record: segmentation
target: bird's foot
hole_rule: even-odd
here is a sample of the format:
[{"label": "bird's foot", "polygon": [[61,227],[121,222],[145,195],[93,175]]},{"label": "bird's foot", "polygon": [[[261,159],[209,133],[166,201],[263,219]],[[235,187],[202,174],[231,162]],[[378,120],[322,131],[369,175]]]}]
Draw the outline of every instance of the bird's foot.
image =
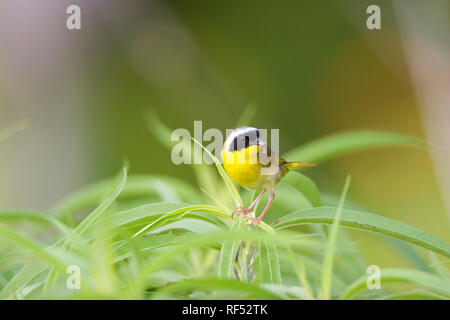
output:
[{"label": "bird's foot", "polygon": [[232,216],[234,219],[234,215],[237,214],[242,214],[245,218],[251,211],[251,209],[247,209],[242,207],[238,207],[232,212]]}]

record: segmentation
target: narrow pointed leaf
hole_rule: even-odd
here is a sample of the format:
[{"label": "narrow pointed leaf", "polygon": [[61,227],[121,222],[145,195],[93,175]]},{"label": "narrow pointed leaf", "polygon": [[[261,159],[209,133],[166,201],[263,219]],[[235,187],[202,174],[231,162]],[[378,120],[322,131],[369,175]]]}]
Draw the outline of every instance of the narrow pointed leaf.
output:
[{"label": "narrow pointed leaf", "polygon": [[[389,236],[395,238],[417,245],[450,258],[450,246],[448,243],[434,235],[396,220],[377,215],[372,213],[343,209],[340,224],[343,226]],[[328,224],[332,224],[336,207],[321,207],[302,210],[284,216],[274,228],[278,230],[285,228],[303,224],[315,223]]]},{"label": "narrow pointed leaf", "polygon": [[349,132],[334,134],[319,138],[313,141],[299,147],[287,153],[284,157],[291,161],[300,161],[321,162],[346,153],[357,151],[383,147],[396,146],[408,146],[425,147],[425,143],[415,138],[396,133],[371,131],[355,131]]},{"label": "narrow pointed leaf", "polygon": [[[449,281],[438,277],[430,273],[411,269],[394,269],[382,269],[380,273],[380,282],[381,286],[387,283],[411,283],[420,287],[445,296],[445,297],[450,298],[450,283]],[[350,299],[360,293],[368,289],[367,286],[367,280],[369,275],[364,275],[348,287],[341,297],[342,300]]]}]

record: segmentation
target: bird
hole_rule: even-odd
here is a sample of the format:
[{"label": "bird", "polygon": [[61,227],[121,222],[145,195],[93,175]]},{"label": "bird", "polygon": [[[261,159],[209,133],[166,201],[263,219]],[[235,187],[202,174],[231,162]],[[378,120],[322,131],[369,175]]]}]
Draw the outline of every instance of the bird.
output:
[{"label": "bird", "polygon": [[222,163],[228,175],[238,184],[248,189],[262,190],[248,208],[238,207],[233,213],[241,213],[246,217],[261,198],[265,192],[268,192],[268,201],[262,213],[256,218],[248,218],[255,225],[261,221],[274,199],[274,193],[275,187],[280,181],[292,168],[314,166],[317,164],[300,161],[287,161],[274,152],[268,147],[266,142],[261,137],[260,130],[256,128],[248,126],[243,126],[235,129],[229,134],[224,143],[222,151]]}]

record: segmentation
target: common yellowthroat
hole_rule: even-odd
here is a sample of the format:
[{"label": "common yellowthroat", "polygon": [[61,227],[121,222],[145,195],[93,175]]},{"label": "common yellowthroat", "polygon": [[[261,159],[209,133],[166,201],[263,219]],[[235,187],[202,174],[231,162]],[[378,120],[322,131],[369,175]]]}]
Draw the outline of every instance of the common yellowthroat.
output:
[{"label": "common yellowthroat", "polygon": [[299,161],[288,162],[277,154],[271,151],[264,140],[260,136],[260,132],[257,128],[245,126],[234,129],[227,138],[223,146],[222,155],[223,164],[226,171],[233,180],[244,187],[250,189],[263,189],[260,193],[247,209],[240,207],[235,210],[246,215],[252,211],[252,209],[267,190],[269,196],[269,200],[260,216],[251,220],[255,224],[261,221],[272,202],[274,198],[274,190],[276,185],[291,168],[300,167],[313,166],[316,164]]}]

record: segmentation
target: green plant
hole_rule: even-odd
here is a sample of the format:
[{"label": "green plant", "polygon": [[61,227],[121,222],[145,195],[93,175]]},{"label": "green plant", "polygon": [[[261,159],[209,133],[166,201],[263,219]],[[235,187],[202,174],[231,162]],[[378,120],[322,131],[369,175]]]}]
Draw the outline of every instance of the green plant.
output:
[{"label": "green plant", "polygon": [[[0,299],[70,298],[75,299],[240,299],[344,299],[359,298],[382,299],[449,299],[450,291],[446,261],[439,260],[435,254],[450,258],[450,245],[433,235],[401,222],[370,213],[347,208],[345,198],[351,181],[347,179],[339,204],[335,207],[323,206],[320,194],[314,182],[304,174],[292,172],[282,181],[273,210],[283,212],[275,223],[260,223],[255,228],[242,218],[231,214],[235,206],[249,201],[249,193],[236,187],[216,159],[219,176],[210,165],[194,166],[199,189],[175,178],[158,175],[128,175],[128,168],[124,167],[117,178],[105,180],[85,188],[62,200],[48,213],[25,210],[0,210]],[[414,286],[405,292],[392,289],[366,291],[367,266],[344,228],[352,228],[387,236],[401,241],[405,252],[416,254],[413,245],[432,251],[431,264],[419,255],[414,255],[422,264],[434,266],[428,272],[411,269],[386,269],[381,271],[381,283],[406,282]],[[422,142],[401,135],[376,132],[352,132],[324,138],[291,151],[287,158],[321,162],[343,153],[373,147],[405,145],[424,146]],[[168,137],[170,131],[153,115],[149,119],[153,132],[167,147],[171,147]],[[66,286],[69,265],[80,266],[81,290],[69,290]],[[32,232],[26,235],[21,229],[24,223],[31,224]],[[2,137],[15,130],[6,130]]]}]

